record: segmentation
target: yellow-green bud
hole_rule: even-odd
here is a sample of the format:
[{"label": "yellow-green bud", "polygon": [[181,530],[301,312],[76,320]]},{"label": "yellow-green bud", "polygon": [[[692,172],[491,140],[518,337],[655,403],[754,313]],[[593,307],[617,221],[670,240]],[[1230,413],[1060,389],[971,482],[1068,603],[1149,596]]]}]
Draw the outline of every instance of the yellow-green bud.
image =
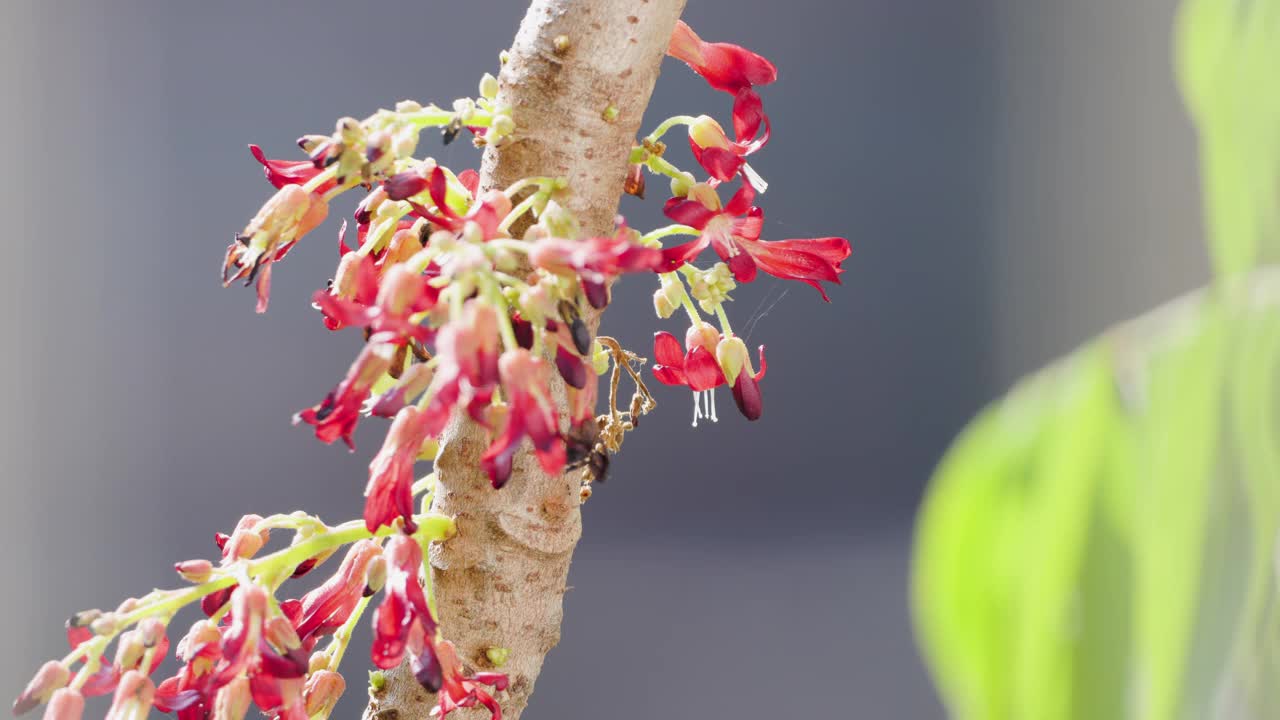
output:
[{"label": "yellow-green bud", "polygon": [[728,384],[733,386],[742,370],[748,366],[749,360],[748,351],[743,341],[736,336],[723,338],[716,346],[715,355]]},{"label": "yellow-green bud", "polygon": [[489,73],[485,73],[482,77],[479,84],[479,91],[480,97],[491,101],[497,97],[499,90],[499,83],[496,77]]}]

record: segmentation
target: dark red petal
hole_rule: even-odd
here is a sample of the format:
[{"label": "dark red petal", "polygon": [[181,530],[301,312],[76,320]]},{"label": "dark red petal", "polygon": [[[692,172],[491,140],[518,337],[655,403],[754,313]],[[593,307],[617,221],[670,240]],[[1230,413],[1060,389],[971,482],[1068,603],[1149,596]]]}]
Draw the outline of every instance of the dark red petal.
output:
[{"label": "dark red petal", "polygon": [[709,390],[724,383],[724,377],[721,369],[713,354],[699,345],[686,355],[684,363],[684,369],[689,381],[688,386],[695,391]]},{"label": "dark red petal", "polygon": [[757,274],[757,269],[755,261],[746,252],[738,251],[737,253],[726,258],[726,262],[736,281],[740,283],[748,283],[754,281]]},{"label": "dark red petal", "polygon": [[584,294],[589,304],[596,309],[602,309],[608,306],[609,300],[609,292],[607,284],[603,282],[590,281],[584,278],[582,278],[581,283]]},{"label": "dark red petal", "polygon": [[456,220],[461,218],[447,203],[447,194],[448,184],[447,177],[443,169],[438,166],[433,170],[430,182],[430,195],[440,214],[447,218]]},{"label": "dark red petal", "polygon": [[564,346],[558,344],[555,360],[558,371],[568,385],[578,389],[584,388],[588,380],[588,369],[583,359],[572,352],[568,351]]},{"label": "dark red petal", "polygon": [[747,372],[741,372],[733,388],[733,395],[740,412],[749,420],[753,421],[759,419],[762,414],[762,396],[758,381]]},{"label": "dark red petal", "polygon": [[416,172],[408,171],[393,176],[384,181],[383,186],[389,199],[395,201],[404,200],[420,193],[428,187],[428,180]]}]

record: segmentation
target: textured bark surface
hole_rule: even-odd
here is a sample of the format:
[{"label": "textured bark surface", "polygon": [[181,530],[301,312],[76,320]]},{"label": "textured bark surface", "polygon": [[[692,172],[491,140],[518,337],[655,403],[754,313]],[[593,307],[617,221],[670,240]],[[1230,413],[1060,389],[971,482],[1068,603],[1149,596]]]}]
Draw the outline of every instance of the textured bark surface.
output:
[{"label": "textured bark surface", "polygon": [[[557,176],[569,179],[572,192],[557,200],[577,214],[586,233],[601,234],[611,231],[626,171],[626,162],[684,0],[534,0],[522,22],[500,76],[500,100],[512,105],[517,131],[512,143],[485,151],[481,180],[483,187],[502,187],[527,176]],[[487,442],[484,430],[460,419],[446,431],[435,467],[438,479],[434,509],[457,517],[458,536],[431,549],[432,579],[444,636],[455,643],[468,670],[491,670],[485,652],[492,647],[511,651],[502,669],[512,681],[508,691],[496,694],[507,720],[518,720],[527,704],[546,654],[559,640],[568,567],[582,528],[577,472],[554,477],[544,474],[527,450],[517,454],[511,481],[500,491],[493,490],[477,461]],[[385,689],[372,698],[365,715],[370,720],[415,720],[426,718],[435,701],[403,666],[389,674]],[[456,720],[482,720],[489,714],[482,708],[456,712]],[[599,318],[590,318],[593,333]]]}]

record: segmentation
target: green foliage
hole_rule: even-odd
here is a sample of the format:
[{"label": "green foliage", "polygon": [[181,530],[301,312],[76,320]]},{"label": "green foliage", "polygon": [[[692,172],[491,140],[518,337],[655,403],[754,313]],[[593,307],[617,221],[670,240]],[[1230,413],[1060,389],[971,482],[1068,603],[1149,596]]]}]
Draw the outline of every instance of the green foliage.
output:
[{"label": "green foliage", "polygon": [[943,695],[956,718],[1105,719],[1167,720],[1208,717],[1231,706],[1239,717],[1271,717],[1280,704],[1277,654],[1280,650],[1280,610],[1273,559],[1280,519],[1280,413],[1275,391],[1280,366],[1280,297],[1259,297],[1257,282],[1280,288],[1280,274],[1269,273],[1234,288],[1184,301],[1104,337],[1024,383],[978,418],[956,443],[938,471],[922,511],[917,538],[914,601],[918,632]]},{"label": "green foliage", "polygon": [[1200,132],[1208,234],[1218,280],[1212,288],[1111,332],[1027,381],[978,417],[954,444],[938,470],[919,517],[912,600],[920,643],[953,717],[969,720],[1280,718],[1280,420],[1280,269],[1258,270],[1280,256],[1280,0],[1186,0],[1178,24],[1179,76]]},{"label": "green foliage", "polygon": [[1277,74],[1280,70],[1280,0],[1185,0],[1177,23],[1178,75],[1188,107],[1199,128],[1206,219],[1215,271],[1221,276],[1238,274],[1264,263],[1280,261],[1280,115],[1280,90],[1277,86]]}]

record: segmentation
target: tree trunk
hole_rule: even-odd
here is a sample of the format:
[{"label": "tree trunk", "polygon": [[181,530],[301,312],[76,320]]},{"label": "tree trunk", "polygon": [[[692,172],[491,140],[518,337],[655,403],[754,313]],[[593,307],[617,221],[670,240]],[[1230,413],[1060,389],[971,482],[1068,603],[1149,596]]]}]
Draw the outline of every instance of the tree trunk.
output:
[{"label": "tree trunk", "polygon": [[[500,77],[499,100],[511,105],[517,130],[511,143],[485,150],[481,186],[502,188],[523,177],[552,176],[568,178],[572,194],[558,200],[577,215],[586,234],[610,233],[621,193],[629,156],[683,0],[534,0],[521,24]],[[431,550],[432,579],[443,636],[454,642],[468,671],[492,669],[486,651],[495,647],[510,651],[501,669],[510,676],[510,690],[497,694],[506,720],[518,720],[530,697],[545,655],[559,640],[568,567],[582,530],[577,474],[546,475],[526,448],[516,455],[512,477],[502,491],[493,490],[477,461],[486,444],[485,431],[462,418],[445,431],[435,468],[438,480],[433,509],[456,517],[459,534]],[[415,720],[426,718],[435,701],[403,666],[389,674],[385,688],[370,699],[366,720]],[[456,711],[456,720],[483,720],[489,713],[482,708]],[[589,318],[593,333],[599,318]]]}]

